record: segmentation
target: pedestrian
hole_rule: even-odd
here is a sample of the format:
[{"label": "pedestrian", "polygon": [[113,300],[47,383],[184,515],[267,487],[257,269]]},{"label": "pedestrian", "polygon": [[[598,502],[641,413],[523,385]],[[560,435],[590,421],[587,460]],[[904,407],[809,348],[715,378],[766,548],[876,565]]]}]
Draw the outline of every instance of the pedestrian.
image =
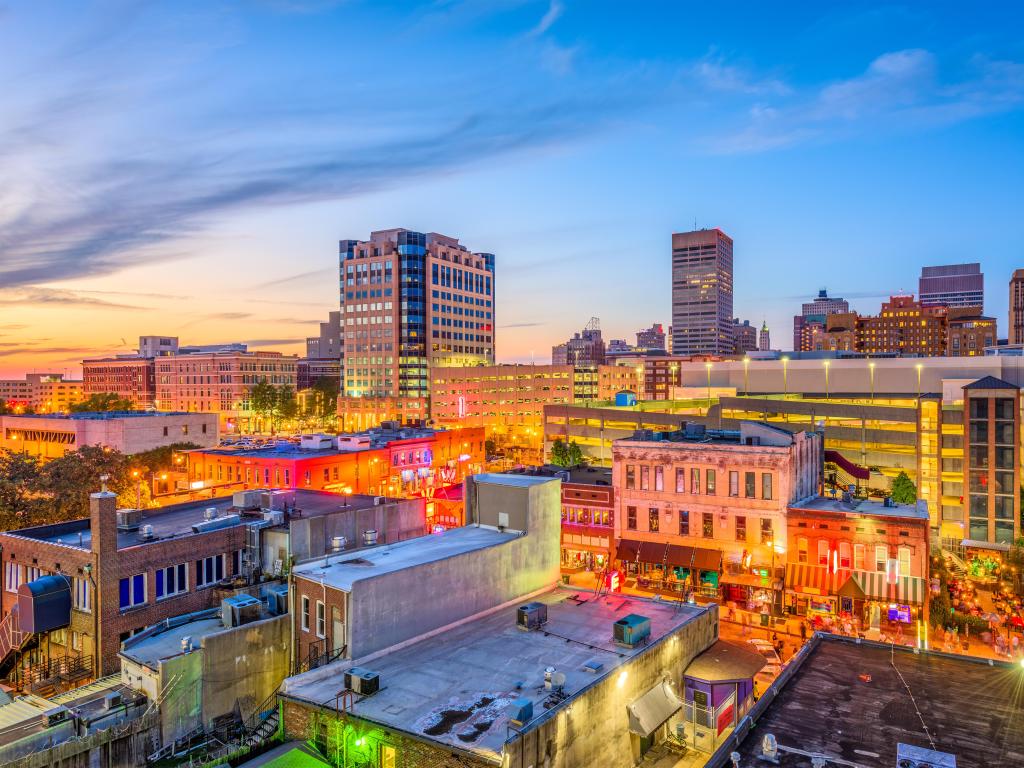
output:
[{"label": "pedestrian", "polygon": [[807,638],[807,621],[800,621],[800,635],[802,643],[806,642]]}]

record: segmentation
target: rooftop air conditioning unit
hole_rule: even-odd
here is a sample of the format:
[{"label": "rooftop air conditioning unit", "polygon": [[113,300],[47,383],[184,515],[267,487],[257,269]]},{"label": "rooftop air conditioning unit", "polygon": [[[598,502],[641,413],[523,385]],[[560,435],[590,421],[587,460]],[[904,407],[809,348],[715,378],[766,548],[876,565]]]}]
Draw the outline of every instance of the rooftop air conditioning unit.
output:
[{"label": "rooftop air conditioning unit", "polygon": [[368,669],[358,667],[354,667],[344,672],[344,680],[346,688],[362,695],[368,695],[377,692],[380,686],[380,674]]},{"label": "rooftop air conditioning unit", "polygon": [[261,601],[248,594],[241,593],[224,599],[222,603],[222,622],[225,627],[236,627],[259,619],[261,614]]},{"label": "rooftop air conditioning unit", "polygon": [[273,616],[288,614],[288,588],[286,584],[272,585],[267,592],[268,610]]},{"label": "rooftop air conditioning unit", "polygon": [[103,706],[106,711],[111,711],[123,705],[123,698],[121,692],[113,691],[115,692],[110,692],[105,695],[103,701]]},{"label": "rooftop air conditioning unit", "polygon": [[535,630],[547,623],[548,615],[547,605],[539,602],[530,602],[519,607],[517,611],[517,618],[516,623],[518,628],[525,631]]},{"label": "rooftop air conditioning unit", "polygon": [[952,754],[933,750],[908,744],[898,743],[897,748],[897,768],[956,768],[956,757]]},{"label": "rooftop air conditioning unit", "polygon": [[374,505],[377,506],[383,505],[386,501],[386,496],[375,496],[374,499]]},{"label": "rooftop air conditioning unit", "polygon": [[43,728],[52,727],[67,720],[68,711],[66,707],[60,706],[43,713],[41,717],[41,724]]},{"label": "rooftop air conditioning unit", "polygon": [[284,523],[284,512],[280,510],[265,510],[263,513],[263,519],[272,526],[281,525]]},{"label": "rooftop air conditioning unit", "polygon": [[209,507],[204,510],[204,520],[209,521],[217,518],[217,507]]},{"label": "rooftop air conditioning unit", "polygon": [[120,531],[133,531],[138,530],[141,524],[142,516],[142,510],[138,509],[124,509],[116,511],[117,529]]},{"label": "rooftop air conditioning unit", "polygon": [[234,493],[232,497],[232,505],[239,509],[258,509],[260,505],[260,493],[257,491],[248,490]]},{"label": "rooftop air conditioning unit", "polygon": [[650,619],[636,614],[629,614],[613,623],[613,639],[616,645],[628,647],[634,647],[646,641],[650,635]]}]

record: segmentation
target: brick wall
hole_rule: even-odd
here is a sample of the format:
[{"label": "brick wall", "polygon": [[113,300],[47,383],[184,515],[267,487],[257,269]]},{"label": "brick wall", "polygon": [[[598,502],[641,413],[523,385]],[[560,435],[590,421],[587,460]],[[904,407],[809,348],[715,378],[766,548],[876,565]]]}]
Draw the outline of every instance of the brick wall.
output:
[{"label": "brick wall", "polygon": [[[342,629],[344,633],[347,620],[346,613],[346,593],[330,587],[324,587],[317,581],[296,577],[293,583],[294,596],[294,614],[291,618],[294,623],[294,635],[296,643],[296,663],[300,665],[310,658],[311,648],[314,654],[320,654],[345,645],[347,640],[343,637],[336,642],[334,624],[335,611],[342,624]],[[325,602],[325,637],[321,638],[317,633],[317,602]],[[309,599],[309,610],[308,629],[303,629],[303,597]]]}]

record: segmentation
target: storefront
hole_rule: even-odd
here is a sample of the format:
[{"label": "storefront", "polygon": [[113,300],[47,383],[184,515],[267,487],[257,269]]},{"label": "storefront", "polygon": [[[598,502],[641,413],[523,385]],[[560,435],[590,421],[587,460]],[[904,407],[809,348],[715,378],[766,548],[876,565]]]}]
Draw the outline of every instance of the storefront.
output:
[{"label": "storefront", "polygon": [[799,563],[795,564],[787,565],[787,574],[784,606],[787,613],[808,616],[836,616],[841,614],[840,600],[837,596],[838,585],[844,583],[849,577],[851,571],[843,570],[833,572],[826,566],[819,566]]},{"label": "storefront", "polygon": [[681,593],[690,588],[702,596],[717,598],[722,567],[722,552],[715,550],[691,547],[662,542],[640,541],[629,539],[620,539],[616,547],[616,562],[627,579],[635,579],[638,587],[643,589],[676,591]]},{"label": "storefront", "polygon": [[771,579],[768,568],[754,568],[748,573],[724,573],[721,578],[722,601],[733,602],[739,607],[752,611],[759,612],[765,609],[771,610],[773,605],[779,604],[777,596],[782,590],[782,582],[777,579]]},{"label": "storefront", "polygon": [[861,618],[864,627],[878,627],[881,621],[909,625],[920,619],[928,619],[925,610],[928,586],[923,578],[908,576],[899,576],[891,581],[883,571],[853,571],[838,591],[841,602],[850,601],[853,615]]}]

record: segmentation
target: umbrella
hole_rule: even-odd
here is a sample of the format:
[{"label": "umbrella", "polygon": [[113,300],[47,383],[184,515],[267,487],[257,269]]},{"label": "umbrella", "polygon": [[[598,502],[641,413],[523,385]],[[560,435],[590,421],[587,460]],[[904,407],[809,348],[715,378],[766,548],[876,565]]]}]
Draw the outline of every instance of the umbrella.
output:
[{"label": "umbrella", "polygon": [[991,623],[1001,624],[1004,618],[998,614],[993,612],[982,614],[982,618]]}]

